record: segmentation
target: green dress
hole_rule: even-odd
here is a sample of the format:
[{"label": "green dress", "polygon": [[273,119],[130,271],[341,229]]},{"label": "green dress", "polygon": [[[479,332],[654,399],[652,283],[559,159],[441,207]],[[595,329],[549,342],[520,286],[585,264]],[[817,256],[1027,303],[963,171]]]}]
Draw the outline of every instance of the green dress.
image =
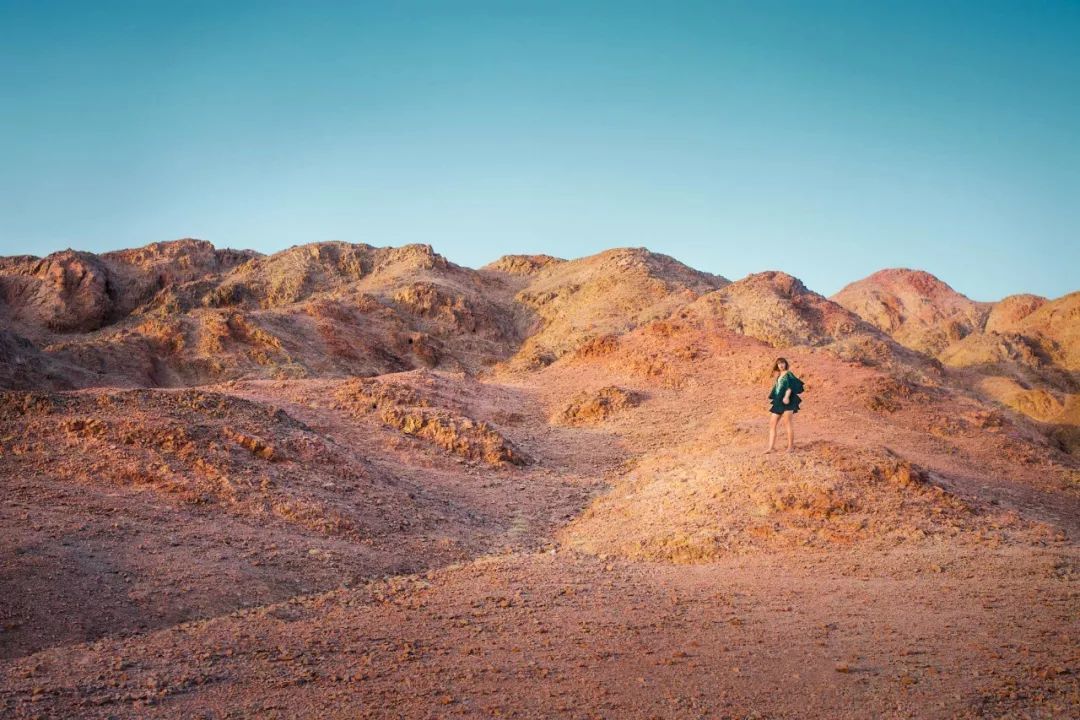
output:
[{"label": "green dress", "polygon": [[[771,402],[770,412],[776,414],[782,414],[786,411],[798,412],[801,400],[799,394],[803,389],[803,383],[790,371],[785,371],[776,381],[768,397]],[[788,389],[792,391],[788,405],[783,403],[784,396]]]}]

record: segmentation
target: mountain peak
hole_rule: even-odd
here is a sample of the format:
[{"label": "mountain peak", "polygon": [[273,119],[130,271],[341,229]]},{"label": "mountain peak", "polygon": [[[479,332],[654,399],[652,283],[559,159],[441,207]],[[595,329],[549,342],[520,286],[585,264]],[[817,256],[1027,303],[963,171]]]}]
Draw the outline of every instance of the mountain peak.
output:
[{"label": "mountain peak", "polygon": [[946,295],[954,295],[966,297],[956,291],[948,284],[933,274],[923,270],[904,268],[887,268],[876,271],[862,280],[847,286],[851,287],[860,283],[871,283],[882,287],[896,290],[905,289],[931,297]]},{"label": "mountain peak", "polygon": [[990,304],[972,301],[935,276],[925,271],[902,268],[891,268],[878,271],[863,279],[847,285],[832,297],[834,301],[892,336],[900,343],[912,349],[935,356],[950,344],[981,328],[985,323]]},{"label": "mountain peak", "polygon": [[481,269],[499,272],[517,276],[527,276],[534,275],[544,268],[552,264],[568,262],[566,260],[554,256],[543,254],[512,254],[502,256],[496,260],[482,267]]}]

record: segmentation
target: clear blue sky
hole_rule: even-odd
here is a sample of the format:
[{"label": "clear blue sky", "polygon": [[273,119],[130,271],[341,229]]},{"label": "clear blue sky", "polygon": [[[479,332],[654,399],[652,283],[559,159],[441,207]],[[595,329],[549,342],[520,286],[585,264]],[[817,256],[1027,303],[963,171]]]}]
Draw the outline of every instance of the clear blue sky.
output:
[{"label": "clear blue sky", "polygon": [[672,2],[425,2],[329,3],[0,0],[0,254],[42,254],[68,247],[99,251],[188,236],[268,252],[311,241],[337,239],[385,246],[424,241],[455,262],[475,267],[506,253],[542,252],[573,258],[615,246],[644,246],[733,279],[764,268],[788,270],[825,295],[883,266],[925,268],[975,299],[987,300],[1026,290],[1054,297],[1080,288],[1080,2]]}]

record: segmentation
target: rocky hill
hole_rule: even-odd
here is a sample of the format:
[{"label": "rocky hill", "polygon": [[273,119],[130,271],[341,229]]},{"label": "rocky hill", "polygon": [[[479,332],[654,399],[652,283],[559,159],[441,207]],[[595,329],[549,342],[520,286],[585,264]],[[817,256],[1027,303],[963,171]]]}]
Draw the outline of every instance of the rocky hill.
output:
[{"label": "rocky hill", "polygon": [[940,360],[944,365],[961,370],[952,377],[953,383],[1047,425],[1051,433],[1069,448],[1080,445],[1076,415],[1080,402],[1080,356],[1080,292],[1052,300],[1029,294],[1014,295],[993,303],[974,303],[925,271],[884,270],[845,287],[832,299],[889,334],[898,342]]},{"label": "rocky hill", "polygon": [[1069,372],[1080,372],[1080,293],[1072,293],[1054,300],[1028,295],[1011,296],[993,305],[982,332],[947,347],[942,353],[942,360],[956,366],[987,365],[1002,363],[1018,363],[1032,368],[1053,367]]},{"label": "rocky hill", "polygon": [[890,335],[904,346],[927,354],[936,355],[951,344],[984,327],[991,304],[972,301],[929,273],[905,269],[885,269],[846,286],[831,299]]},{"label": "rocky hill", "polygon": [[[478,270],[455,265],[427,245],[307,244],[266,255],[183,240],[99,255],[75,251],[0,260],[0,632],[0,715],[7,717],[813,717],[1066,717],[1080,702],[1074,634],[1080,527],[1079,292],[1052,300],[1024,294],[993,303],[972,302],[926,272],[883,270],[827,299],[784,272],[766,271],[731,281],[642,248],[617,248],[579,259],[510,254]],[[773,361],[783,355],[806,386],[789,454],[783,427],[773,453],[764,454]]]},{"label": "rocky hill", "polygon": [[729,282],[724,278],[692,269],[670,257],[653,253],[643,248],[621,248],[570,261],[559,261],[543,256],[512,256],[503,258],[485,267],[485,271],[519,278],[513,300],[535,318],[511,365],[516,368],[535,369],[544,366],[595,338],[620,335],[644,323],[667,315],[679,306]]},{"label": "rocky hill", "polygon": [[124,319],[140,306],[173,287],[200,281],[209,281],[258,256],[254,251],[217,250],[207,241],[184,239],[98,255],[70,250],[55,253],[45,258],[26,256],[0,258],[0,312],[7,323],[29,335],[40,337],[43,331],[59,333],[89,332]]},{"label": "rocky hill", "polygon": [[[506,356],[519,344],[518,329],[507,311],[509,296],[500,283],[452,264],[422,244],[389,249],[343,243],[323,243],[294,247],[269,256],[214,249],[203,241],[180,241],[98,256],[67,251],[44,258],[14,258],[0,266],[4,313],[15,335],[6,342],[21,352],[28,372],[47,373],[57,385],[185,386],[242,377],[308,377],[329,373],[371,375],[417,367],[439,367],[474,370]],[[10,385],[28,385],[14,376]]]}]

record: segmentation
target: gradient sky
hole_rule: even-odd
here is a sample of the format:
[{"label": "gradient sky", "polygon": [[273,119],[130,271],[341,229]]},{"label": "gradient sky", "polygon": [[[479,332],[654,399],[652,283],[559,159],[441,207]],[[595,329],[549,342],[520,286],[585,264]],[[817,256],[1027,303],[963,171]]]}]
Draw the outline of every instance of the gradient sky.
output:
[{"label": "gradient sky", "polygon": [[1080,288],[1080,2],[611,2],[185,2],[0,1],[0,255],[48,253],[65,247],[101,251],[187,236],[266,252],[328,238],[382,245],[426,242],[453,261],[476,267],[509,252],[577,257],[615,246],[644,246],[733,279],[768,268],[790,272],[824,295],[885,266],[924,268],[975,299],[991,300],[1024,290],[1055,297]]}]

